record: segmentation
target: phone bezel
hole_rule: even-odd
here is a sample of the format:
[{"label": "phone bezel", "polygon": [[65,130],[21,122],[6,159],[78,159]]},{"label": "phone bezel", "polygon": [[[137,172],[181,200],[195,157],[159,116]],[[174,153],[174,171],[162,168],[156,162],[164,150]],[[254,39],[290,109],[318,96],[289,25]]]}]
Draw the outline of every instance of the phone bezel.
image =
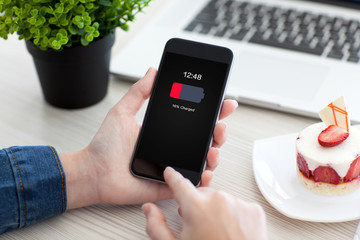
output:
[{"label": "phone bezel", "polygon": [[[225,83],[223,86],[222,93],[217,103],[216,110],[217,113],[213,120],[212,127],[210,131],[207,149],[202,160],[202,171],[198,172],[190,170],[178,168],[174,168],[181,173],[184,177],[189,179],[195,186],[199,186],[201,179],[201,175],[206,165],[207,153],[212,144],[212,140],[213,132],[219,116],[220,108],[224,98],[224,95],[227,84],[233,57],[233,53],[230,49],[223,47],[176,38],[168,40],[164,48],[159,67],[159,70],[152,88],[151,94],[144,118],[143,123],[146,123],[150,111],[152,106],[153,93],[157,86],[166,54],[168,52],[186,56],[199,58],[222,63],[228,64],[228,68],[224,79]],[[143,134],[143,128],[142,128],[139,135],[132,157],[130,168],[131,173],[135,176],[164,183],[163,173],[155,170],[150,174],[145,174],[137,171],[134,165],[135,163],[135,156],[138,149],[140,140]]]}]

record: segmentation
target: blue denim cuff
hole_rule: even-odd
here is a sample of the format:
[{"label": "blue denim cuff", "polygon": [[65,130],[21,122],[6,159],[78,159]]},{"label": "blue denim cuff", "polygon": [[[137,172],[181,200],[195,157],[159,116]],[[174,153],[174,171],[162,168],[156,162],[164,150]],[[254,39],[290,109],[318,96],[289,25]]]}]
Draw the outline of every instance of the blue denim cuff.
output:
[{"label": "blue denim cuff", "polygon": [[0,233],[16,228],[20,228],[29,225],[46,218],[63,213],[66,209],[67,200],[65,174],[57,153],[53,147],[47,146],[32,146],[30,147],[13,147],[1,150],[0,151]]}]

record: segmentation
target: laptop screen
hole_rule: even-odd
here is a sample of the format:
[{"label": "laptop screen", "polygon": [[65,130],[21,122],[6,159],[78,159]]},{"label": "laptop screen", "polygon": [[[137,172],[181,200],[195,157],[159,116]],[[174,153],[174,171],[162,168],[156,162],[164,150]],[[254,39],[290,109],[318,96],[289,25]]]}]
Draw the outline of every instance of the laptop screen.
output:
[{"label": "laptop screen", "polygon": [[311,0],[311,1],[324,3],[327,4],[340,6],[349,8],[360,9],[360,0]]}]

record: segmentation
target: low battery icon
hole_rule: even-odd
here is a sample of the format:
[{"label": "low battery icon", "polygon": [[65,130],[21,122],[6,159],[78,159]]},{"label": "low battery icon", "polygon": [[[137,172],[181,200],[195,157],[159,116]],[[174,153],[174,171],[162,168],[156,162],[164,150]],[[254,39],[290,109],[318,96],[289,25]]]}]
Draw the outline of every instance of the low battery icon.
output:
[{"label": "low battery icon", "polygon": [[180,99],[197,103],[200,103],[201,101],[204,97],[204,89],[202,88],[189,85],[180,83],[174,82],[171,89],[170,96],[170,97],[178,99]]}]

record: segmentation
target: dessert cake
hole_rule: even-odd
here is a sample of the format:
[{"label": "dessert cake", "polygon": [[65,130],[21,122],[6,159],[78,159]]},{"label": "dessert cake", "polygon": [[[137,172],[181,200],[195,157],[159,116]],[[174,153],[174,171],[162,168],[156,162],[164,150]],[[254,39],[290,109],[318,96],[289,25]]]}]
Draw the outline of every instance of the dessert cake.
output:
[{"label": "dessert cake", "polygon": [[360,130],[350,126],[345,106],[343,97],[340,97],[322,110],[319,114],[323,122],[317,123],[309,126],[300,133],[296,141],[296,149],[297,171],[298,178],[303,185],[312,191],[320,194],[329,195],[336,195],[349,193],[360,187]]}]

